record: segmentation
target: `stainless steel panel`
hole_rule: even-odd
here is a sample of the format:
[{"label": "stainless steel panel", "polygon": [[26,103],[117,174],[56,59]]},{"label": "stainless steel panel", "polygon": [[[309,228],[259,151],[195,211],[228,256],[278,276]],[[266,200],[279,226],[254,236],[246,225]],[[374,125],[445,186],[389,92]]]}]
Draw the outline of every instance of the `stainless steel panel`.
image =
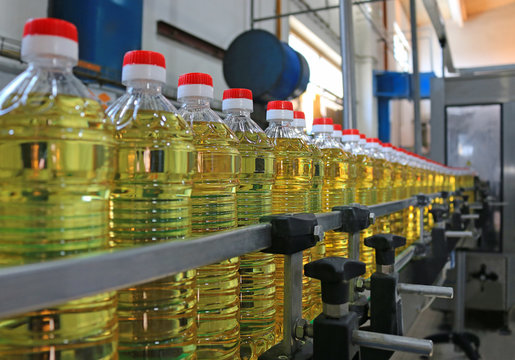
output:
[{"label": "stainless steel panel", "polygon": [[481,179],[490,181],[491,186],[496,198],[500,200],[501,168],[501,105],[485,105],[469,106],[447,107],[446,111],[447,115],[447,164],[451,166],[471,166],[479,175]]},{"label": "stainless steel panel", "polygon": [[445,79],[445,97],[446,105],[468,105],[494,103],[503,103],[515,101],[515,92],[512,90],[515,89],[515,73],[501,73],[497,74],[470,76],[454,77]]},{"label": "stainless steel panel", "polygon": [[511,309],[515,304],[515,254],[511,253],[512,254],[506,254],[507,262],[507,271],[506,269],[507,278],[506,282],[507,284],[507,288],[506,293],[507,297],[506,301],[508,309]]},{"label": "stainless steel panel", "polygon": [[[503,254],[473,253],[467,253],[467,276],[466,299],[466,308],[480,310],[494,310],[505,311],[509,310],[506,291],[507,287],[507,259]],[[486,265],[486,273],[496,273],[499,279],[495,281],[489,280],[481,281],[472,275],[480,271],[482,265]]]},{"label": "stainless steel panel", "polygon": [[515,166],[515,102],[511,102],[503,104],[503,199],[506,203],[502,210],[503,216],[502,226],[503,252],[515,254]]}]

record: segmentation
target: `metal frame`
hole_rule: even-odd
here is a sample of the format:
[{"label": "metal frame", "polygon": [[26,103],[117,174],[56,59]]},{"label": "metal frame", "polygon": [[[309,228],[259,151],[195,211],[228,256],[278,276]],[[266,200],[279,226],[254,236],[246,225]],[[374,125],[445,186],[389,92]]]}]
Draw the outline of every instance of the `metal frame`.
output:
[{"label": "metal frame", "polygon": [[[122,250],[94,253],[78,257],[0,269],[0,310],[0,317],[6,317],[62,303],[74,299],[102,292],[116,290],[143,283],[186,270],[210,264],[229,258],[264,249],[271,245],[271,224],[263,223],[183,241],[178,241]],[[387,215],[416,204],[416,197],[370,206],[370,211],[378,217]],[[341,213],[337,212],[316,214],[318,224],[326,231],[342,227]],[[357,243],[352,245],[357,251],[353,258],[359,259],[359,233],[357,233]]]}]

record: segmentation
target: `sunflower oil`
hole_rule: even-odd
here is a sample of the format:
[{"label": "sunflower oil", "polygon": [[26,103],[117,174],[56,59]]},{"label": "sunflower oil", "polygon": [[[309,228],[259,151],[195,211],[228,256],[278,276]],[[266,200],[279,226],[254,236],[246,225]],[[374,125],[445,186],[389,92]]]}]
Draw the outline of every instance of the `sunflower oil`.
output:
[{"label": "sunflower oil", "polygon": [[[300,111],[294,111],[294,118],[292,126],[297,136],[301,138],[308,144],[312,154],[313,163],[312,170],[312,178],[309,203],[309,213],[318,213],[322,211],[322,190],[324,175],[324,167],[322,157],[322,152],[312,139],[305,134],[305,114]],[[311,298],[311,303],[305,305],[303,309],[303,314],[304,318],[311,320],[315,318],[322,311],[321,292],[321,282],[304,277],[308,284],[308,288],[309,293],[307,296]],[[311,255],[311,261],[319,260],[325,257],[326,249],[325,241],[319,241],[315,246],[310,249]]]},{"label": "sunflower oil", "polygon": [[[355,192],[355,202],[364,205],[372,205],[373,198],[377,198],[377,189],[374,183],[374,172],[373,161],[368,155],[363,146],[366,143],[365,136],[359,134],[358,130],[352,129],[348,129],[343,131],[342,141],[346,152],[355,156],[355,169],[356,173]],[[364,276],[368,277],[372,274],[375,261],[373,249],[365,246],[363,241],[367,237],[372,236],[373,232],[372,226],[360,232],[360,261],[364,261],[367,266],[367,271]]]},{"label": "sunflower oil", "polygon": [[[192,197],[192,233],[198,235],[232,229],[237,226],[236,193],[239,184],[238,175],[240,171],[241,158],[237,149],[239,142],[236,136],[210,107],[209,102],[213,96],[212,78],[208,74],[190,73],[179,77],[178,98],[182,103],[179,113],[193,129],[193,138],[197,153],[197,170],[193,180]],[[235,359],[239,357],[240,350],[239,309],[240,300],[239,283],[239,258],[235,257],[197,269],[197,288],[198,296],[197,323],[198,327],[197,342],[197,355],[199,359]]]},{"label": "sunflower oil", "polygon": [[[313,131],[315,135],[315,145],[321,149],[323,155],[324,177],[322,196],[322,211],[326,212],[330,212],[334,206],[340,206],[348,204],[348,198],[346,189],[348,184],[349,174],[350,157],[348,153],[344,152],[330,134],[334,131],[331,123],[326,118],[314,119],[313,127]],[[348,235],[342,232],[328,231],[325,235],[326,256],[333,256],[348,257]]]},{"label": "sunflower oil", "polygon": [[[272,189],[274,178],[274,162],[273,145],[264,132],[250,117],[250,113],[253,109],[252,92],[246,89],[230,89],[224,91],[223,110],[227,115],[225,122],[236,135],[240,142],[238,147],[242,163],[240,175],[240,182],[237,192],[237,203],[238,225],[242,226],[258,224],[260,217],[272,214]],[[241,257],[240,268],[240,336],[241,340],[240,349],[240,359],[245,360],[255,360],[275,343],[275,265],[273,255],[260,252],[255,252]]]},{"label": "sunflower oil", "polygon": [[[310,211],[310,193],[313,170],[312,153],[307,143],[297,135],[291,126],[293,119],[293,107],[290,101],[273,101],[268,103],[267,110],[267,120],[270,124],[265,132],[274,144],[275,164],[275,176],[272,194],[272,210],[273,214],[290,213],[300,213]],[[284,257],[276,254],[275,258],[276,268],[276,324],[275,331],[276,343],[282,339],[283,324],[284,278]],[[303,314],[310,314],[311,295],[309,278],[303,276]],[[311,262],[311,251],[303,251],[303,263]]]},{"label": "sunflower oil", "polygon": [[[175,107],[161,94],[161,87],[166,82],[165,60],[162,54],[149,51],[132,51],[125,54],[122,80],[127,86],[127,93],[115,101],[106,112],[116,126],[117,152],[115,160],[115,183],[111,198],[110,215],[110,242],[112,247],[121,248],[184,239],[191,236],[191,205],[190,200],[195,161],[191,130],[183,119],[177,115]],[[143,359],[166,358],[194,359],[196,348],[196,271],[193,269],[138,286],[133,286],[118,292],[119,345],[119,359]]]},{"label": "sunflower oil", "polygon": [[[57,259],[107,249],[108,217],[108,202],[113,175],[112,166],[114,151],[114,129],[106,118],[100,105],[71,71],[78,58],[77,30],[73,24],[62,20],[48,18],[30,19],[25,25],[21,53],[29,67],[0,92],[0,184],[0,266],[5,267]],[[117,341],[116,292],[106,292],[47,308],[0,320],[0,359],[12,360],[57,359],[66,360],[92,358],[105,360],[116,358]],[[45,38],[47,48],[39,46],[41,38]]]}]

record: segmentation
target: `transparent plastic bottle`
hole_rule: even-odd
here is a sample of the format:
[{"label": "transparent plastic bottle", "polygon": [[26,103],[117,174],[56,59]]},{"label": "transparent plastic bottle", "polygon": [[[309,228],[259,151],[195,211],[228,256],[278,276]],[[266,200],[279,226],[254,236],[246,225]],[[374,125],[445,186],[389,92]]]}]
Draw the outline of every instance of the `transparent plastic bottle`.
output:
[{"label": "transparent plastic bottle", "polygon": [[[406,245],[407,247],[417,240],[417,234],[419,226],[418,208],[414,206],[410,206],[403,210],[403,225],[405,229]],[[418,191],[418,171],[414,165],[413,160],[409,152],[401,148],[402,153],[403,153],[406,160],[405,170],[407,174],[407,181],[406,185],[408,198],[416,195]]]},{"label": "transparent plastic bottle", "polygon": [[[191,204],[190,200],[195,161],[195,153],[191,130],[172,104],[163,96],[161,90],[166,80],[165,59],[162,54],[149,51],[132,51],[125,54],[121,81],[127,86],[127,92],[113,103],[105,112],[116,127],[117,151],[115,161],[115,181],[110,204],[110,243],[113,248],[122,248],[184,239],[191,236]],[[196,271],[193,269],[138,286],[134,286],[118,292],[119,344],[119,359],[144,359],[167,358],[194,359],[196,347]]]},{"label": "transparent plastic bottle", "polygon": [[[290,101],[270,101],[267,106],[267,120],[270,126],[264,131],[274,144],[275,164],[275,176],[272,194],[272,210],[274,214],[289,213],[299,213],[308,212],[310,208],[310,192],[313,173],[312,169],[313,163],[311,150],[305,140],[298,136],[291,126],[293,119],[293,107]],[[284,278],[284,257],[276,254],[275,258],[276,266],[276,322],[275,333],[277,342],[282,339],[283,324]],[[309,311],[311,300],[308,277],[303,277],[303,312]],[[303,263],[311,262],[311,251],[303,251]]]},{"label": "transparent plastic bottle", "polygon": [[[0,267],[11,266],[57,259],[107,248],[108,220],[108,201],[113,178],[114,128],[106,117],[100,105],[72,71],[78,60],[77,30],[72,23],[47,17],[26,21],[21,48],[22,59],[28,63],[28,68],[0,92],[0,191]],[[116,307],[116,292],[107,292],[71,301],[65,304],[31,312],[11,318],[0,319],[0,358],[12,360],[55,359],[66,360],[92,358],[105,360],[116,358],[117,336]]]},{"label": "transparent plastic bottle", "polygon": [[[374,180],[376,191],[376,197],[372,200],[377,204],[391,201],[392,197],[392,177],[391,179],[392,168],[391,164],[387,161],[381,147],[379,139],[375,138],[367,138],[366,141],[365,149],[369,157],[372,159],[374,168],[373,170],[374,176]],[[376,234],[387,233],[391,233],[389,216],[377,217],[372,231]],[[375,270],[375,260],[372,269]]]},{"label": "transparent plastic bottle", "polygon": [[[349,173],[350,155],[342,149],[343,146],[332,137],[333,129],[332,119],[328,118],[320,118],[313,121],[313,132],[315,145],[321,149],[323,155],[324,173],[323,193],[322,200],[324,212],[330,212],[334,206],[340,206],[348,204],[347,185],[349,178]],[[341,232],[330,231],[325,233],[326,255],[329,256],[348,257],[348,234]]]},{"label": "transparent plastic bottle", "polygon": [[[351,152],[347,149],[345,149],[345,146],[342,140],[343,138],[343,134],[342,125],[338,124],[333,124],[333,130],[332,137],[337,145],[340,149],[344,150],[348,159],[347,164],[348,162],[346,173],[347,171],[347,179],[345,183],[346,204],[354,203],[356,196],[356,191],[355,187],[357,174],[356,173],[356,169],[357,157]],[[344,235],[347,236],[347,234]]]},{"label": "transparent plastic bottle", "polygon": [[[356,174],[355,193],[356,195],[355,202],[364,205],[371,205],[377,191],[374,182],[374,165],[373,160],[364,149],[364,145],[366,144],[365,135],[359,134],[359,131],[355,129],[345,129],[343,133],[342,141],[344,145],[344,150],[353,154],[356,158]],[[373,228],[369,227],[361,232],[360,237],[360,260],[364,262],[367,266],[367,271],[365,276],[370,276],[375,262],[373,249],[368,247],[364,246],[364,239],[373,235]]]},{"label": "transparent plastic bottle", "polygon": [[312,153],[313,163],[313,171],[312,184],[310,192],[310,206],[309,211],[312,213],[317,213],[321,211],[322,205],[322,186],[324,174],[323,171],[322,158],[322,154],[319,148],[315,146],[312,140],[305,132],[305,114],[300,111],[294,111],[294,119],[292,123],[292,126],[297,135],[307,142]]},{"label": "transparent plastic bottle", "polygon": [[[192,192],[192,233],[198,235],[232,229],[237,226],[236,193],[239,183],[238,177],[240,170],[241,157],[237,149],[239,145],[237,137],[210,107],[210,101],[213,97],[213,83],[210,75],[201,73],[190,73],[179,76],[178,99],[182,104],[178,112],[193,129],[194,144],[197,151],[197,172],[195,173]],[[197,269],[198,314],[197,355],[199,359],[238,359],[240,350],[239,345],[240,336],[239,331],[239,258],[235,257]]]},{"label": "transparent plastic bottle", "polygon": [[[302,138],[308,144],[311,151],[313,161],[312,174],[312,178],[309,203],[309,212],[314,213],[318,213],[322,211],[322,190],[324,175],[324,167],[322,159],[322,151],[315,145],[313,140],[305,132],[305,114],[300,111],[294,111],[294,117],[292,126],[298,137]],[[315,281],[309,278],[305,277],[304,281],[306,285],[305,287],[304,294],[308,293],[311,300],[309,304],[304,303],[303,314],[304,318],[311,320],[315,318],[322,310],[321,293],[321,285],[319,281]],[[314,247],[310,249],[311,253],[311,262],[325,257],[325,241],[320,241]]]},{"label": "transparent plastic bottle", "polygon": [[[390,143],[383,143],[381,148],[386,159],[391,166],[391,201],[395,201],[402,200],[404,197],[403,193],[405,188],[405,174],[396,151]],[[402,211],[392,213],[389,217],[390,225],[390,229],[393,234],[401,235],[403,234]]]},{"label": "transparent plastic bottle", "polygon": [[[264,132],[251,118],[249,114],[253,111],[252,92],[246,89],[230,89],[224,91],[222,107],[226,115],[225,122],[230,129],[235,133],[240,142],[238,147],[242,162],[239,187],[237,191],[237,201],[238,227],[259,223],[260,217],[272,214],[272,189],[274,178],[274,160],[273,145]],[[274,344],[275,312],[275,265],[273,255],[260,252],[256,252],[241,256],[240,269],[240,296],[241,300],[240,321],[240,356],[242,360],[254,360]]]}]

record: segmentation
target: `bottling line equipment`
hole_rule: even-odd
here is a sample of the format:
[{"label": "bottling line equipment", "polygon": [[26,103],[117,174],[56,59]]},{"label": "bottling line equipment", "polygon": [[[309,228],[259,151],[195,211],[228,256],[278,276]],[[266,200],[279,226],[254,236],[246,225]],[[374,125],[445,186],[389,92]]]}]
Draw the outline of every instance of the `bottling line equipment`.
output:
[{"label": "bottling line equipment", "polygon": [[[262,360],[275,359],[351,359],[359,353],[360,359],[389,359],[394,351],[405,351],[425,355],[432,354],[432,340],[402,336],[433,298],[453,298],[453,288],[441,287],[442,275],[460,238],[478,236],[470,215],[460,211],[470,209],[466,196],[460,191],[452,194],[444,192],[410,198],[366,207],[356,204],[334,208],[330,213],[308,214],[286,214],[263,217],[260,224],[183,241],[179,241],[117,251],[107,251],[74,258],[0,269],[0,317],[15,315],[101,292],[120,289],[258,250],[285,256],[284,282],[285,286],[283,340],[261,356]],[[377,234],[365,240],[366,245],[376,249],[376,272],[368,279],[362,279],[366,267],[359,259],[360,231],[371,225],[376,217],[388,215],[411,206],[427,207],[434,198],[445,199],[446,204],[433,204],[432,213],[436,223],[430,234],[423,231],[425,211],[420,211],[420,239],[395,256],[395,249],[405,244],[405,238],[392,234]],[[326,258],[307,264],[304,270],[305,275],[322,281],[323,312],[311,324],[302,319],[302,251],[315,245],[329,229],[349,233],[349,258]],[[450,194],[454,200],[455,214],[449,214]],[[457,295],[461,294],[463,289],[457,288]]]}]

